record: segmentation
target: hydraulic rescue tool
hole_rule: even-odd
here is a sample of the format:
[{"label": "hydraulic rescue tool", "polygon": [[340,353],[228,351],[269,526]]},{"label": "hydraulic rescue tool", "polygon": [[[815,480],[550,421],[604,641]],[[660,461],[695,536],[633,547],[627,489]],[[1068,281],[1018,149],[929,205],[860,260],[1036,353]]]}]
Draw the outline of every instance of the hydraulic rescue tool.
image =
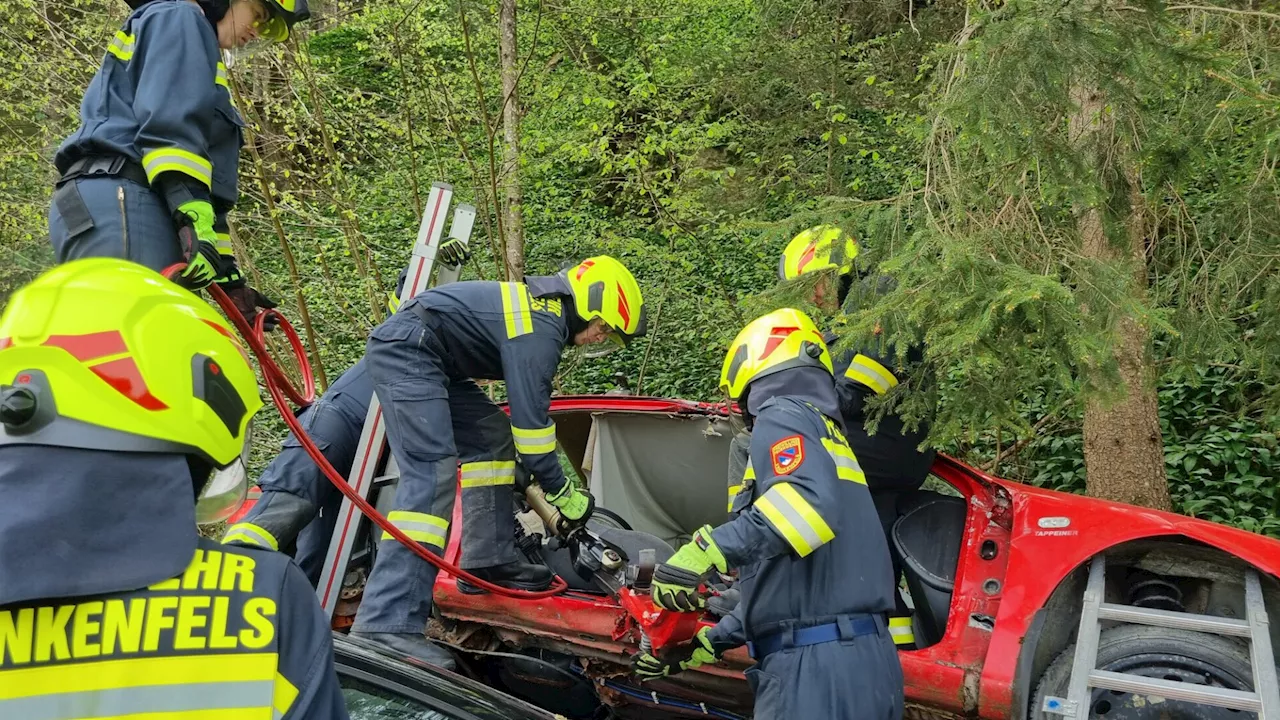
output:
[{"label": "hydraulic rescue tool", "polygon": [[[652,602],[650,594],[651,583],[656,564],[654,551],[650,549],[641,550],[635,563],[629,563],[626,553],[584,526],[572,528],[565,522],[556,508],[547,502],[541,488],[531,483],[525,492],[526,502],[542,521],[550,534],[560,538],[569,551],[575,569],[580,575],[591,578],[600,591],[617,598],[626,614],[620,618],[612,638],[619,641],[634,628],[640,633],[640,648],[642,652],[655,652],[672,645],[678,645],[691,640],[698,630],[701,613],[678,612],[660,608]],[[715,594],[704,586],[703,595]]]}]

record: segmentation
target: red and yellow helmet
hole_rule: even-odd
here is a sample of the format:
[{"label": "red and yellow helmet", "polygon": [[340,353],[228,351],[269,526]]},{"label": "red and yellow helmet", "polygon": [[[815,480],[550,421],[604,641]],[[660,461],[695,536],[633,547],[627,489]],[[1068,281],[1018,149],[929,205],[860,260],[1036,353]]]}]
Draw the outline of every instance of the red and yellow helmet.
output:
[{"label": "red and yellow helmet", "polygon": [[571,290],[577,315],[586,322],[598,317],[612,330],[610,340],[623,347],[633,339],[644,334],[647,329],[646,309],[640,288],[632,273],[619,261],[612,257],[603,255],[586,259],[577,265],[564,271]]},{"label": "red and yellow helmet", "polygon": [[720,379],[720,388],[732,400],[739,400],[752,382],[760,378],[789,368],[809,366],[822,368],[834,375],[830,353],[816,324],[804,313],[796,309],[784,308],[767,314],[753,321],[744,328],[730,345],[723,364]]},{"label": "red and yellow helmet", "polygon": [[121,260],[94,257],[57,266],[14,293],[0,320],[0,384],[7,392],[22,391],[24,402],[0,423],[0,445],[27,444],[112,451],[194,455],[221,469],[241,458],[250,421],[262,406],[255,375],[246,354],[225,320],[200,298],[145,267]]},{"label": "red and yellow helmet", "polygon": [[788,243],[779,261],[778,273],[781,280],[791,281],[805,274],[834,268],[841,276],[852,271],[853,261],[859,250],[857,241],[834,225],[820,225],[808,229],[798,234]]}]

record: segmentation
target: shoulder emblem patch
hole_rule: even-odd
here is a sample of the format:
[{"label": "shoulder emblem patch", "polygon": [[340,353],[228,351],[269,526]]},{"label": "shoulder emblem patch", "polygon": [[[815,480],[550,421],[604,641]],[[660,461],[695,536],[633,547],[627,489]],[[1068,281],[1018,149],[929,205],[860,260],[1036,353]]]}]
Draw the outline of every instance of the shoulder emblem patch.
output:
[{"label": "shoulder emblem patch", "polygon": [[804,457],[803,440],[800,435],[793,435],[776,442],[771,448],[772,467],[775,475],[788,475],[798,468],[802,464]]}]

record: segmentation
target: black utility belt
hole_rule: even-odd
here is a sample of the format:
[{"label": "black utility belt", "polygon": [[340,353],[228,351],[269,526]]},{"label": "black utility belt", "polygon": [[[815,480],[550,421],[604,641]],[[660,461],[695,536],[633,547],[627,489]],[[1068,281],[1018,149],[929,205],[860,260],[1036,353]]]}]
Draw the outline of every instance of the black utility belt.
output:
[{"label": "black utility belt", "polygon": [[57,188],[71,181],[88,177],[120,177],[148,187],[149,180],[143,166],[139,163],[121,155],[111,156],[87,156],[72,163],[57,182]]}]

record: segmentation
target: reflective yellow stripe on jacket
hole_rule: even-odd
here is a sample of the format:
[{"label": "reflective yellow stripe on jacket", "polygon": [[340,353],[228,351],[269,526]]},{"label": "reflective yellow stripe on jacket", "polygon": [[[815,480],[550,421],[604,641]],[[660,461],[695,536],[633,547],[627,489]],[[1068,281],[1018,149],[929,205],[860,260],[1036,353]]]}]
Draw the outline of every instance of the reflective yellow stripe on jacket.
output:
[{"label": "reflective yellow stripe on jacket", "polygon": [[531,429],[512,427],[513,437],[517,452],[523,455],[536,455],[554,452],[556,448],[556,427],[553,421],[548,427]]},{"label": "reflective yellow stripe on jacket", "polygon": [[526,286],[522,283],[502,282],[501,287],[504,319],[508,338],[513,338],[533,332],[532,311]]},{"label": "reflective yellow stripe on jacket", "polygon": [[[397,510],[389,513],[387,517],[391,524],[415,541],[432,545],[440,549],[444,548],[447,542],[447,536],[449,520],[425,513]],[[381,537],[382,540],[394,538],[390,533],[384,530]]]},{"label": "reflective yellow stripe on jacket", "polygon": [[885,394],[900,383],[894,374],[882,364],[866,355],[858,354],[853,359],[845,372],[845,377],[868,387],[878,394]]},{"label": "reflective yellow stripe on jacket", "polygon": [[226,66],[221,62],[217,62],[216,71],[215,84],[225,87],[229,90],[228,75]]},{"label": "reflective yellow stripe on jacket", "polygon": [[514,485],[515,473],[515,461],[481,461],[481,462],[462,463],[460,475],[462,488],[510,485]]},{"label": "reflective yellow stripe on jacket", "polygon": [[107,52],[123,62],[127,62],[132,58],[135,47],[135,35],[131,34],[127,34],[122,31],[117,31],[114,37],[108,47]]},{"label": "reflective yellow stripe on jacket", "polygon": [[735,499],[738,494],[753,483],[756,477],[754,469],[750,462],[750,458],[748,458],[748,462],[745,468],[742,480],[736,484],[732,484],[728,486],[728,512],[732,512]]},{"label": "reflective yellow stripe on jacket", "polygon": [[800,557],[804,557],[834,538],[834,533],[818,511],[800,495],[790,483],[781,482],[775,484],[753,504],[792,547]]},{"label": "reflective yellow stripe on jacket", "polygon": [[890,617],[888,620],[888,629],[895,645],[905,645],[914,644],[915,642],[911,617]]},{"label": "reflective yellow stripe on jacket", "polygon": [[171,147],[151,151],[145,154],[141,160],[149,182],[154,182],[159,174],[168,171],[174,171],[183,173],[201,182],[207,187],[211,187],[212,173],[212,165],[210,161],[196,154],[179,148]]},{"label": "reflective yellow stripe on jacket", "polygon": [[838,478],[866,485],[865,474],[856,458],[854,452],[847,444],[828,438],[823,438],[822,443],[835,464]]},{"label": "reflective yellow stripe on jacket", "polygon": [[299,691],[277,671],[277,654],[271,653],[151,657],[48,665],[0,672],[0,717],[28,720],[70,720],[82,718],[165,718],[169,720],[265,720],[282,717],[297,697]]},{"label": "reflective yellow stripe on jacket", "polygon": [[835,464],[838,478],[866,485],[866,480],[865,474],[852,449],[848,444],[839,428],[831,418],[823,416],[827,430],[828,436],[822,439],[822,443]]},{"label": "reflective yellow stripe on jacket", "polygon": [[255,524],[247,522],[240,522],[230,527],[222,539],[223,544],[237,543],[279,551],[279,542],[270,532]]}]

